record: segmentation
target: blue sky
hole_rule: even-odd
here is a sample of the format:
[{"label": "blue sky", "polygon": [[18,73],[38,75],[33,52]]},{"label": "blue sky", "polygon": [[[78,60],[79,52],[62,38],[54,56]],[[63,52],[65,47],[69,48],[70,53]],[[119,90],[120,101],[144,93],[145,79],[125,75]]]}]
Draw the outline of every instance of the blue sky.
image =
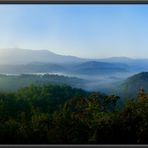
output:
[{"label": "blue sky", "polygon": [[72,55],[80,57],[95,58],[99,58],[120,56],[124,56],[136,58],[148,58],[148,5],[0,5],[0,48],[21,48],[38,50],[41,49],[47,49],[56,53],[61,54],[68,55]]}]

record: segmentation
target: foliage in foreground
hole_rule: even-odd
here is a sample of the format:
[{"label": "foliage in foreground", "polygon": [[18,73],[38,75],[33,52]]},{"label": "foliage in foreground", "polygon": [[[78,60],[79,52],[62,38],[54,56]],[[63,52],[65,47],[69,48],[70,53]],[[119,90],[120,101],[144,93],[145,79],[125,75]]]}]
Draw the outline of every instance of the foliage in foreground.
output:
[{"label": "foliage in foreground", "polygon": [[16,92],[12,93],[0,93],[0,143],[3,144],[46,144],[121,144],[125,144],[148,143],[148,98],[144,91],[140,93],[137,99],[128,101],[125,105],[122,110],[117,109],[117,104],[119,97],[114,95],[108,96],[101,94],[97,92],[87,92],[80,89],[75,89],[68,86],[47,85],[42,87],[32,86],[21,89]]}]

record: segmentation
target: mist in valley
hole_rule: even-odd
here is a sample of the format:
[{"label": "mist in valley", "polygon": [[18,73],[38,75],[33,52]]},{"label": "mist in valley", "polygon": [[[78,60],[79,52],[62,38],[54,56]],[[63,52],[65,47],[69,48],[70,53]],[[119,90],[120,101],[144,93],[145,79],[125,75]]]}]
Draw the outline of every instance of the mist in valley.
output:
[{"label": "mist in valley", "polygon": [[1,55],[0,62],[0,75],[1,73],[0,82],[0,90],[4,90],[10,88],[7,90],[13,90],[13,85],[15,85],[14,90],[33,84],[37,85],[41,85],[49,83],[58,84],[64,84],[69,85],[76,88],[80,88],[89,91],[95,91],[103,93],[112,95],[112,94],[121,96],[125,93],[123,85],[127,79],[139,73],[144,71],[148,71],[148,65],[147,67],[148,59],[133,59],[125,57],[114,57],[102,59],[94,59],[80,58],[72,56],[66,56],[54,53],[47,50],[42,50],[36,51],[38,50],[20,49],[5,49],[5,53],[1,51]]}]

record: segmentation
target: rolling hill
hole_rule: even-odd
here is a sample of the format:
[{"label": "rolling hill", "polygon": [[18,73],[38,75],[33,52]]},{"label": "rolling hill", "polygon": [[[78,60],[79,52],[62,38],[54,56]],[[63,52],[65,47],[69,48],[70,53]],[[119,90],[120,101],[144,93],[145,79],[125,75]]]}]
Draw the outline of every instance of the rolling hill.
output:
[{"label": "rolling hill", "polygon": [[74,73],[81,74],[88,74],[86,75],[92,74],[94,75],[105,74],[105,75],[110,73],[111,74],[113,73],[128,72],[128,65],[120,63],[113,63],[101,62],[93,61],[89,61],[87,62],[83,62],[85,63],[78,64],[70,70]]},{"label": "rolling hill", "polygon": [[148,72],[143,72],[136,74],[126,79],[121,86],[120,90],[122,93],[122,95],[126,95],[128,97],[136,97],[138,94],[140,88],[143,88],[147,93],[148,89]]},{"label": "rolling hill", "polygon": [[86,81],[82,80],[84,79],[80,79],[75,77],[70,77],[58,75],[46,74],[34,74],[30,74],[12,75],[8,75],[0,74],[0,91],[16,91],[18,89],[31,85],[36,85],[38,86],[52,84],[64,85],[68,85],[72,87],[79,88],[83,88],[83,84],[84,86]]}]

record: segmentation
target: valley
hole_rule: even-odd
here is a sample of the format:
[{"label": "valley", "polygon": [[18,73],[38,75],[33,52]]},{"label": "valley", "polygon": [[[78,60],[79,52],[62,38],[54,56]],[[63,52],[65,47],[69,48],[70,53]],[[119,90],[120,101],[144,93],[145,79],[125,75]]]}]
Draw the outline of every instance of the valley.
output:
[{"label": "valley", "polygon": [[[125,57],[115,57],[104,59],[84,59],[76,57],[71,56],[59,55],[51,52],[47,50],[43,50],[37,51],[26,49],[11,49],[9,54],[8,49],[5,49],[4,52],[3,59],[0,59],[0,91],[15,91],[23,87],[31,85],[47,85],[48,83],[52,84],[69,85],[75,88],[79,88],[83,89],[87,91],[95,91],[104,93],[109,95],[113,94],[121,96],[121,98],[125,96],[130,97],[134,96],[135,98],[134,92],[143,87],[147,90],[147,79],[143,79],[143,77],[138,77],[137,83],[132,82],[129,80],[136,75],[141,75],[140,72],[145,72],[145,77],[147,77],[146,72],[148,69],[147,65],[148,61],[147,59],[133,59]],[[133,84],[137,85],[133,90],[133,94],[131,89]],[[9,60],[2,60],[9,57]],[[24,56],[30,54],[25,59]],[[12,53],[10,59],[10,53]],[[131,90],[127,91],[127,88]]]},{"label": "valley", "polygon": [[[55,54],[47,50],[11,49],[5,49],[5,54],[0,53],[0,118],[3,122],[0,123],[0,130],[2,131],[0,134],[0,143],[24,143],[35,144],[39,143],[56,144],[78,143],[85,144],[98,143],[96,144],[117,143],[147,143],[145,139],[140,136],[141,132],[137,132],[135,139],[132,139],[132,132],[135,132],[134,126],[129,121],[137,125],[138,131],[146,126],[142,124],[147,118],[147,111],[148,71],[148,59],[133,59],[125,57],[113,57],[105,59],[87,59],[64,55]],[[62,137],[65,132],[66,136]],[[127,126],[130,131],[127,131]],[[141,94],[139,93],[141,88]],[[141,133],[145,136],[145,133]]]}]

